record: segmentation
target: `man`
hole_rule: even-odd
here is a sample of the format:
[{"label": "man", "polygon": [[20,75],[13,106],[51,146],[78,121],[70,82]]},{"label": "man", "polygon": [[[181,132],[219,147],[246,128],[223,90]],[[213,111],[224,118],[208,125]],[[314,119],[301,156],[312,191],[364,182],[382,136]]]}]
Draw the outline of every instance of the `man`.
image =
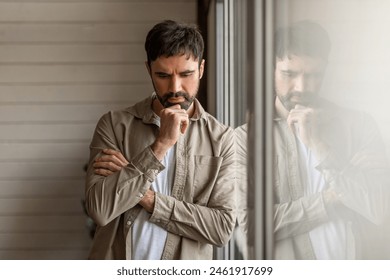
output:
[{"label": "man", "polygon": [[[315,22],[302,21],[278,30],[275,37],[275,108],[274,131],[274,186],[275,212],[274,217],[275,259],[348,259],[385,257],[385,255],[373,255],[373,243],[366,244],[368,239],[374,240],[372,234],[383,221],[387,194],[386,185],[387,166],[384,147],[375,123],[365,114],[339,107],[319,96],[330,50],[330,41],[325,30]],[[235,130],[238,143],[246,142],[246,125]],[[246,155],[242,145],[238,145],[237,155]],[[245,224],[245,215],[240,215],[239,222]],[[239,209],[245,207],[245,198],[238,201],[243,204]]]},{"label": "man", "polygon": [[225,245],[230,238],[235,222],[234,210],[235,206],[233,171],[234,150],[233,131],[220,123],[204,110],[196,98],[205,63],[202,57],[204,45],[202,37],[194,26],[168,21],[164,21],[154,26],[147,35],[145,45],[147,56],[146,66],[155,90],[152,96],[122,111],[111,112],[103,116],[97,125],[90,148],[90,159],[86,185],[86,207],[89,214],[98,225],[90,254],[90,259],[212,259],[213,245],[220,246]]}]

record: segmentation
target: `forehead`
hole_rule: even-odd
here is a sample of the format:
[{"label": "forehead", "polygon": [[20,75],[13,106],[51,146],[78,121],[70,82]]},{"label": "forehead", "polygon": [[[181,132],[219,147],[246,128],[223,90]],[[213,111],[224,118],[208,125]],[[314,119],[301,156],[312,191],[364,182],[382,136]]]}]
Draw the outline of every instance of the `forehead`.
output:
[{"label": "forehead", "polygon": [[159,57],[155,60],[151,62],[151,67],[156,69],[157,68],[160,70],[172,70],[172,68],[179,70],[186,70],[193,69],[197,68],[198,64],[198,58],[194,57],[193,55],[183,54],[177,54],[179,55],[167,56],[161,56]]},{"label": "forehead", "polygon": [[282,58],[276,58],[276,69],[282,71],[313,72],[323,72],[326,66],[326,61],[322,58],[303,55],[287,55]]}]

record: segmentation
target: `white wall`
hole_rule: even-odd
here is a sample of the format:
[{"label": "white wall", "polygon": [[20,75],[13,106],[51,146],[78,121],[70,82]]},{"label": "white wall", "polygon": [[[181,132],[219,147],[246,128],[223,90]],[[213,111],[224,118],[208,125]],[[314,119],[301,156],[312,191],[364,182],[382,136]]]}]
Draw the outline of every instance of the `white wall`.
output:
[{"label": "white wall", "polygon": [[0,0],[0,259],[85,259],[88,253],[90,241],[85,225],[86,217],[83,213],[81,203],[84,190],[84,175],[83,167],[88,158],[88,146],[98,118],[108,110],[128,106],[150,94],[152,90],[144,64],[145,56],[143,45],[146,33],[157,21],[167,18],[196,23],[196,0],[122,0],[16,0],[10,1]]}]

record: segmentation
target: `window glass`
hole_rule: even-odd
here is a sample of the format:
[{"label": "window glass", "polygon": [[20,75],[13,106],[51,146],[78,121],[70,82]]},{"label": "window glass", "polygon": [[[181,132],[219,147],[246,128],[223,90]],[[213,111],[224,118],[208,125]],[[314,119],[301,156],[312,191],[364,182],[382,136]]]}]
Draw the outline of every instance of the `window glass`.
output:
[{"label": "window glass", "polygon": [[390,257],[388,213],[389,187],[388,155],[390,139],[390,115],[387,107],[389,103],[388,89],[390,84],[388,74],[390,37],[389,28],[389,18],[386,14],[390,7],[390,2],[376,0],[372,1],[352,0],[347,1],[327,0],[316,1],[308,0],[297,0],[293,1],[277,0],[275,7],[274,73],[275,115],[273,120],[274,208],[274,259],[386,259]]}]

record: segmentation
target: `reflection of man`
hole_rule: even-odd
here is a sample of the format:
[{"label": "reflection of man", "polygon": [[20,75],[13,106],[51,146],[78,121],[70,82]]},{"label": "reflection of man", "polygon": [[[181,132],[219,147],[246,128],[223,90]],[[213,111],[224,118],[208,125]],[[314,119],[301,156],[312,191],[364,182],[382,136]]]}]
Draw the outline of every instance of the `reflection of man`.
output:
[{"label": "reflection of man", "polygon": [[[375,124],[365,114],[341,108],[319,97],[318,93],[322,82],[330,49],[330,42],[325,30],[314,22],[303,21],[277,31],[275,43],[275,93],[274,147],[275,155],[274,161],[275,233],[275,259],[351,259],[367,257],[362,240],[367,237],[367,229],[382,222],[384,210],[384,180],[386,169],[386,160],[384,156],[384,147]],[[237,129],[236,135],[239,140],[245,139],[245,127]]]},{"label": "reflection of man", "polygon": [[86,186],[86,206],[89,214],[98,225],[91,252],[90,258],[103,259],[212,259],[212,245],[220,246],[226,244],[229,239],[235,224],[234,207],[233,162],[234,158],[233,131],[218,122],[204,110],[195,98],[204,69],[203,50],[203,40],[197,29],[192,26],[169,21],[165,21],[154,26],[147,35],[145,46],[147,54],[147,66],[155,91],[152,96],[127,109],[106,114],[99,120],[91,145],[91,153]]}]

